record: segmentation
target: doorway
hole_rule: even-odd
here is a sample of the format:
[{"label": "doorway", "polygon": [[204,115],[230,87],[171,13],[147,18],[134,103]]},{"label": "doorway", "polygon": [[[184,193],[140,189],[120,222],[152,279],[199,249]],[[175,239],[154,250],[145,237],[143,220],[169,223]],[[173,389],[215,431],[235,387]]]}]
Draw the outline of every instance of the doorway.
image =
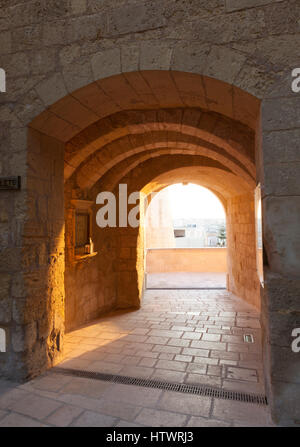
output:
[{"label": "doorway", "polygon": [[218,197],[206,188],[192,183],[184,183],[171,185],[156,193],[148,206],[145,223],[146,267],[147,289],[226,289],[227,262],[226,241],[226,217],[224,207]]}]

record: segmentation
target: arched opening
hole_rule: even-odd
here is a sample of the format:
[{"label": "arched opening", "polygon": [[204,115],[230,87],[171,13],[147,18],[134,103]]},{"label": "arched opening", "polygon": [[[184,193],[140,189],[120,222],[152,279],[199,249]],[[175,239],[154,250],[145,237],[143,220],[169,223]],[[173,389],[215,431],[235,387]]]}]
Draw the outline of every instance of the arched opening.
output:
[{"label": "arched opening", "polygon": [[[252,101],[249,106],[249,115],[241,114],[247,125],[225,116],[230,112],[225,108],[225,115],[197,107],[197,103],[203,105],[203,99],[200,94],[197,75],[174,73],[165,77],[165,85],[172,86],[172,93],[162,95],[161,85],[157,84],[156,72],[126,75],[127,82],[135,80],[150,83],[153,95],[160,100],[161,104],[152,103],[153,97],[146,96],[134,106],[138,109],[112,113],[92,124],[68,141],[65,147],[65,197],[66,219],[66,270],[65,274],[66,296],[66,328],[71,329],[96,317],[99,313],[115,306],[124,307],[139,305],[143,286],[143,277],[137,273],[134,246],[136,242],[136,229],[124,228],[115,229],[107,228],[97,231],[93,237],[94,251],[95,256],[77,257],[74,248],[74,215],[79,211],[75,208],[94,205],[88,210],[95,227],[95,216],[98,210],[95,204],[95,198],[100,191],[110,191],[118,193],[118,183],[128,184],[127,178],[131,178],[144,165],[152,164],[155,175],[166,172],[174,163],[174,168],[186,167],[203,170],[203,176],[211,185],[212,171],[217,174],[217,184],[214,188],[218,194],[224,194],[224,172],[226,172],[228,194],[233,193],[230,181],[242,194],[255,186],[254,133],[248,125],[257,103]],[[123,85],[122,77],[116,76],[104,85],[113,93],[117,81]],[[128,187],[128,194],[141,190],[146,186],[141,182],[135,185]],[[138,256],[139,267],[143,267],[143,256],[141,252]],[[99,94],[99,84],[93,87],[93,94]],[[238,108],[245,105],[237,101],[238,95],[236,91],[235,99]],[[188,85],[187,81],[194,81],[193,89]],[[180,96],[175,94],[175,90],[182,89]],[[214,103],[208,107],[214,109],[219,107]],[[162,160],[168,165],[168,169],[161,165]],[[182,96],[187,105],[183,107]],[[153,174],[148,180],[153,181]],[[130,246],[126,239],[132,241]],[[166,76],[163,72],[161,80]],[[146,175],[143,171],[141,179]],[[179,182],[183,178],[179,174]],[[100,96],[103,88],[101,83]],[[216,85],[221,86],[218,80]]]},{"label": "arched opening", "polygon": [[[38,244],[32,246],[32,251],[37,250],[37,265],[30,261],[28,289],[34,290],[35,312],[33,325],[25,329],[37,332],[38,336],[28,337],[33,354],[26,368],[26,378],[67,358],[69,362],[77,359],[82,367],[89,362],[84,355],[99,345],[126,352],[132,358],[137,351],[145,358],[145,350],[138,350],[129,343],[152,344],[146,340],[157,335],[146,334],[133,318],[126,330],[116,335],[110,322],[102,322],[107,331],[96,343],[92,340],[100,329],[93,324],[84,328],[89,340],[81,340],[80,346],[68,336],[64,344],[65,329],[76,337],[76,329],[113,310],[139,309],[144,292],[144,208],[140,209],[140,227],[120,226],[120,185],[125,185],[128,196],[136,192],[147,194],[172,182],[194,181],[199,176],[202,185],[212,189],[226,205],[228,249],[228,291],[241,299],[239,310],[225,311],[229,298],[224,294],[224,308],[217,310],[224,315],[211,315],[215,321],[220,318],[219,331],[230,331],[216,334],[209,333],[209,327],[203,328],[207,333],[200,348],[200,338],[188,338],[179,346],[173,346],[173,355],[185,355],[181,349],[204,349],[210,343],[223,343],[220,351],[232,352],[226,357],[205,362],[212,383],[215,370],[219,378],[215,383],[222,386],[224,368],[229,382],[242,383],[247,390],[262,391],[261,364],[257,369],[245,356],[245,350],[260,359],[261,349],[259,329],[260,289],[256,259],[254,197],[260,150],[259,127],[260,100],[236,87],[215,79],[190,73],[149,70],[119,74],[95,82],[76,91],[52,105],[31,123],[28,142],[30,167],[26,185],[30,204],[34,203],[24,229],[24,234],[39,238]],[[116,200],[116,226],[98,228],[95,220],[100,206],[96,203],[99,192],[112,193]],[[121,365],[114,367],[110,356],[110,367],[99,357],[98,368],[134,375]],[[243,339],[244,331],[250,329],[254,335],[255,346],[246,346]],[[134,364],[138,373],[148,375],[151,362],[143,360],[144,365]],[[229,367],[249,370],[248,372],[234,371],[228,376]],[[213,351],[219,351],[216,346],[208,351],[207,360]],[[127,203],[129,212],[136,203]],[[159,349],[154,356],[162,360]],[[18,373],[23,376],[24,364]],[[252,383],[254,374],[257,387]],[[201,312],[193,307],[192,312]]]},{"label": "arched opening", "polygon": [[208,189],[194,183],[185,182],[175,184],[166,187],[156,193],[152,193],[148,201],[145,222],[145,241],[146,285],[147,289],[226,289],[227,259],[226,236],[226,215],[224,205],[216,195]]},{"label": "arched opening", "polygon": [[248,184],[238,177],[232,174],[232,172],[224,171],[220,165],[206,167],[202,166],[190,166],[186,168],[182,167],[166,172],[155,178],[142,190],[147,193],[158,190],[175,181],[197,182],[213,190],[222,202],[226,210],[227,224],[227,287],[231,292],[247,301],[258,309],[260,308],[260,287],[257,273],[255,231],[254,200],[254,187]]}]

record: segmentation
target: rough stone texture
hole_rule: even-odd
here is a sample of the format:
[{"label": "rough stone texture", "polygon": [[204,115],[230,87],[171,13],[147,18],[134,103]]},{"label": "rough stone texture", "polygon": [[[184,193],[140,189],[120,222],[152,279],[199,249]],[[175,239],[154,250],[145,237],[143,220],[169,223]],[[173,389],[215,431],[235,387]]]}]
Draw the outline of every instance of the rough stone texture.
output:
[{"label": "rough stone texture", "polygon": [[[226,276],[225,272],[227,271],[227,249],[225,248],[194,248],[171,248],[167,247],[163,248],[155,248],[154,244],[147,249],[147,255],[146,259],[147,267],[147,272],[157,274],[161,273],[180,272],[198,273],[203,272],[219,272],[220,279],[222,276],[222,272]],[[218,274],[215,279],[212,274],[212,284],[217,281]],[[149,233],[149,227],[146,227],[146,232],[147,238]],[[162,242],[166,242],[166,238],[164,238]],[[157,240],[153,239],[155,243]]]},{"label": "rough stone texture", "polygon": [[[67,334],[65,357],[61,366],[126,375],[184,383],[204,384],[242,391],[264,393],[262,366],[259,314],[254,308],[243,300],[238,299],[227,291],[215,290],[184,290],[146,290],[143,297],[143,305],[139,310],[127,311],[114,311],[90,323]],[[66,393],[77,389],[81,394],[90,392],[92,396],[98,397],[100,391],[96,388],[97,382],[78,379],[78,385],[65,387]],[[188,395],[185,404],[195,414],[207,414],[205,398],[201,409],[201,396],[190,401]],[[249,346],[241,343],[242,334],[254,331],[254,343]],[[196,341],[204,345],[207,349],[194,348]],[[176,399],[169,399],[170,409],[176,404]],[[178,412],[184,412],[184,406],[180,407],[177,401]],[[166,410],[166,403],[159,402],[159,406]],[[227,351],[232,346],[236,346],[235,352]],[[131,396],[132,401],[138,401],[138,396]],[[227,329],[218,329],[226,325]],[[255,414],[256,407],[252,407]],[[102,387],[98,385],[101,393]]]},{"label": "rough stone texture", "polygon": [[137,2],[122,8],[122,15],[119,9],[112,10],[108,17],[108,35],[112,37],[130,33],[140,32],[163,27],[167,22],[166,18],[162,14],[164,6],[163,4],[157,4],[155,10],[146,2]]},{"label": "rough stone texture", "polygon": [[227,214],[228,220],[227,224],[229,265],[228,266],[228,289],[238,296],[242,296],[250,303],[260,309],[260,285],[257,271],[256,256],[256,241],[255,230],[254,207],[254,195],[252,191],[252,194],[241,196],[237,196],[231,199],[228,206],[228,210]]},{"label": "rough stone texture", "polygon": [[[15,330],[9,331],[7,355],[11,360],[3,365],[3,373],[8,375],[14,363],[14,378],[23,379],[41,372],[47,366],[53,365],[62,352],[64,329],[64,241],[63,200],[59,201],[57,194],[62,188],[63,184],[62,174],[63,150],[61,144],[47,137],[42,137],[32,130],[28,140],[28,145],[30,152],[28,159],[26,184],[27,196],[23,202],[16,201],[19,220],[26,209],[27,216],[26,223],[22,224],[23,246],[18,259],[23,264],[23,270],[19,269],[12,277],[10,290],[11,296],[11,313],[10,318]],[[43,144],[44,150],[42,159],[39,159],[40,149]],[[25,368],[24,363],[24,353],[27,358]],[[7,268],[13,268],[7,264]]]},{"label": "rough stone texture", "polygon": [[65,282],[65,289],[67,298],[65,304],[65,324],[67,331],[98,317],[101,313],[109,310],[114,307],[116,299],[115,294],[115,289],[116,275],[113,268],[116,256],[116,250],[115,246],[116,242],[111,239],[111,233],[110,229],[103,229],[101,235],[96,230],[96,217],[95,210],[92,216],[92,232],[91,236],[95,246],[94,250],[98,254],[94,257],[88,258],[76,259],[74,250],[75,226],[74,216],[75,208],[71,201],[73,199],[85,199],[82,195],[71,186],[75,186],[70,181],[70,185],[66,185],[65,192],[65,237],[66,259]]},{"label": "rough stone texture", "polygon": [[[297,224],[300,218],[300,196],[294,196],[277,197],[271,196],[264,198],[263,203],[266,217],[264,223],[265,241],[266,251],[268,258],[269,265],[272,271],[286,275],[299,276],[300,270],[299,263],[300,261],[299,256],[300,236],[296,229]],[[295,235],[290,241],[286,239],[286,233]],[[284,227],[285,233],[281,232]]]},{"label": "rough stone texture", "polygon": [[281,0],[225,0],[226,8],[227,11],[229,12],[238,10],[242,10],[247,8],[251,8],[261,6],[263,6],[277,1],[278,2],[283,1]]},{"label": "rough stone texture", "polygon": [[[111,140],[97,142],[106,134],[104,121],[93,129],[97,138],[83,140],[72,149],[76,164],[66,160],[67,178],[82,164],[77,180],[92,173],[85,159],[113,140],[112,154],[104,148],[100,164],[105,160],[106,167],[101,172],[95,164],[91,183],[82,181],[81,188],[89,188],[102,176],[107,176],[107,188],[112,188],[120,179],[146,174],[136,167],[146,161],[133,151],[121,155],[122,147],[147,148],[148,154],[161,160],[163,169],[168,172],[171,158],[181,156],[173,150],[186,151],[177,167],[184,166],[184,158],[199,154],[221,164],[239,180],[245,193],[245,183],[254,187],[255,170],[253,153],[247,153],[247,138],[238,141],[225,131],[226,127],[237,129],[239,122],[257,132],[257,179],[262,182],[265,249],[271,275],[276,274],[278,287],[288,284],[288,297],[298,296],[299,258],[298,254],[299,190],[297,181],[299,170],[295,143],[299,129],[300,108],[298,95],[291,92],[291,70],[299,64],[299,2],[294,0],[270,1],[266,0],[164,1],[139,2],[82,0],[37,2],[16,0],[3,2],[0,15],[0,66],[8,72],[8,91],[0,95],[0,175],[22,175],[22,191],[1,193],[0,279],[1,283],[0,324],[8,333],[8,352],[1,357],[1,374],[21,379],[36,374],[56,361],[64,324],[64,260],[63,147],[80,132],[104,118],[121,111],[169,108],[199,108],[235,121],[219,126],[205,115],[191,127],[202,129],[201,137],[169,126],[162,140],[157,126],[148,128],[142,117],[135,124],[144,124],[143,144],[136,138],[142,128],[126,132],[126,120]],[[282,325],[292,331],[296,314],[291,314],[288,302],[282,302],[277,316],[268,310],[279,305],[278,292],[268,285],[263,300],[262,313],[266,375],[274,419],[292,424],[299,423],[293,367],[283,380],[271,380],[273,370],[280,370],[281,360],[272,341],[278,341]],[[112,268],[118,279],[117,293],[123,303],[137,305],[142,289],[142,233],[136,259],[137,231],[106,236],[115,241],[114,264]],[[238,233],[247,252],[250,227]],[[132,250],[129,261],[119,258],[118,247]],[[251,256],[244,261],[253,273],[253,260]],[[261,131],[258,126],[260,99],[262,103]],[[139,272],[130,276],[137,259]],[[131,142],[129,146],[122,141],[116,141],[126,136]],[[127,294],[122,292],[120,284],[128,286]],[[92,281],[88,272],[84,281]],[[28,125],[38,132],[28,131]],[[89,308],[95,310],[96,301]]]}]

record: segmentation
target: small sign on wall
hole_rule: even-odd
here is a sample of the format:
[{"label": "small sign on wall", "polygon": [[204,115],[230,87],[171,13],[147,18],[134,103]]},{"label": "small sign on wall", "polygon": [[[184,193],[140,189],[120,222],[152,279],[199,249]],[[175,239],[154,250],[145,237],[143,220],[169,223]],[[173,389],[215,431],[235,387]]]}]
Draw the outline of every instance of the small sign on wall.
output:
[{"label": "small sign on wall", "polygon": [[6,334],[4,329],[0,328],[0,352],[6,352]]},{"label": "small sign on wall", "polygon": [[10,176],[8,177],[0,177],[0,190],[19,190],[21,186],[21,177],[19,176]]},{"label": "small sign on wall", "polygon": [[259,183],[255,190],[255,219],[256,241],[256,253],[257,271],[260,281],[261,285],[264,286],[263,258],[263,245],[262,222],[262,213],[261,192],[261,188]]}]

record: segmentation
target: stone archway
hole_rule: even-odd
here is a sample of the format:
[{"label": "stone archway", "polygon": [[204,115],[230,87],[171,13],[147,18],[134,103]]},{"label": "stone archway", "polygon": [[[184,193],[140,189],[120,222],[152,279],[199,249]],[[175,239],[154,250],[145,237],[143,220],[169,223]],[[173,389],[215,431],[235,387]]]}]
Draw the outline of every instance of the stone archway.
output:
[{"label": "stone archway", "polygon": [[[115,50],[106,50],[92,57],[92,73],[83,79],[76,73],[67,90],[59,73],[37,85],[34,90],[48,109],[37,115],[34,111],[28,134],[28,166],[25,197],[27,205],[19,272],[14,281],[15,290],[19,287],[22,300],[18,302],[16,312],[22,314],[11,327],[11,339],[15,349],[8,354],[3,371],[10,376],[12,369],[16,378],[28,378],[59,361],[64,329],[64,240],[63,161],[65,165],[67,195],[72,189],[79,190],[75,199],[86,198],[89,190],[98,179],[98,166],[91,177],[89,172],[95,165],[95,159],[102,168],[101,177],[114,182],[113,169],[118,170],[118,178],[124,178],[126,163],[139,166],[145,153],[154,154],[159,150],[166,150],[166,156],[205,157],[216,161],[235,175],[239,175],[250,184],[255,185],[255,157],[258,179],[264,184],[264,193],[269,197],[263,197],[265,225],[265,242],[270,271],[266,268],[266,286],[263,303],[263,321],[265,332],[265,347],[266,369],[270,392],[280,381],[280,394],[288,392],[289,387],[282,389],[282,382],[295,382],[292,362],[291,377],[282,372],[270,381],[271,373],[280,362],[279,353],[284,351],[289,358],[286,344],[279,349],[273,347],[270,355],[268,342],[276,339],[277,330],[272,328],[268,309],[271,309],[272,321],[280,318],[281,305],[273,303],[271,296],[277,296],[272,284],[290,284],[281,275],[294,277],[298,270],[297,256],[286,255],[280,225],[273,228],[273,214],[279,209],[292,207],[293,199],[283,202],[282,198],[272,198],[273,185],[269,178],[268,163],[263,164],[276,137],[271,132],[278,124],[279,117],[271,115],[274,100],[266,98],[260,120],[260,105],[261,93],[257,91],[257,98],[244,90],[239,89],[233,73],[209,73],[219,79],[192,73],[180,72],[177,61],[170,67],[141,64],[139,71],[130,67],[123,73]],[[177,120],[169,119],[167,113],[159,119],[151,117],[151,112],[163,109],[185,110]],[[275,415],[282,404],[272,392]],[[129,114],[139,111],[136,121],[128,125]],[[201,112],[196,116],[187,116],[194,108]],[[290,325],[294,317],[290,314],[284,324]],[[264,132],[263,149],[261,150],[261,125]],[[162,48],[158,46],[152,50],[161,56]],[[149,136],[151,141],[132,141]],[[129,148],[124,158],[122,147]],[[255,88],[249,87],[249,92],[256,93]],[[231,57],[239,55],[232,50]],[[285,101],[277,100],[284,106]]]}]

